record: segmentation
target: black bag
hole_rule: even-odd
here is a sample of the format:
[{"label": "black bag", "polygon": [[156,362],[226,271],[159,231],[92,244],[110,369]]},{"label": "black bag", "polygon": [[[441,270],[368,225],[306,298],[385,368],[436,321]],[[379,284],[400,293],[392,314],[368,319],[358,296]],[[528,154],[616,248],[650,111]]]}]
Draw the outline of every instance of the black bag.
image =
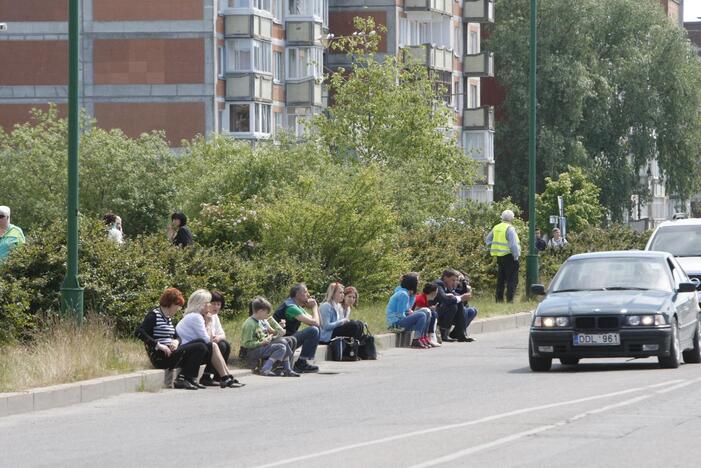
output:
[{"label": "black bag", "polygon": [[364,324],[365,329],[365,333],[361,337],[359,341],[358,354],[361,359],[366,360],[377,360],[377,352],[374,337],[370,332],[367,323]]},{"label": "black bag", "polygon": [[332,361],[356,361],[360,359],[358,355],[359,341],[351,337],[338,337],[333,339],[332,339],[328,346],[329,346]]}]

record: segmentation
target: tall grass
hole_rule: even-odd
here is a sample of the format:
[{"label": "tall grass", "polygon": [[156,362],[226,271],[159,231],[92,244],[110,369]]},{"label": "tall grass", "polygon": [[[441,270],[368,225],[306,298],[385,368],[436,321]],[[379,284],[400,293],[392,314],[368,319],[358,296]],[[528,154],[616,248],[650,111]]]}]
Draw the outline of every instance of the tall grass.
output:
[{"label": "tall grass", "polygon": [[101,320],[90,319],[80,328],[69,322],[58,322],[47,331],[36,337],[31,343],[6,345],[0,348],[0,392],[18,391],[26,389],[70,382],[129,372],[150,367],[147,356],[141,343],[133,340],[120,340],[115,338],[111,325]]}]

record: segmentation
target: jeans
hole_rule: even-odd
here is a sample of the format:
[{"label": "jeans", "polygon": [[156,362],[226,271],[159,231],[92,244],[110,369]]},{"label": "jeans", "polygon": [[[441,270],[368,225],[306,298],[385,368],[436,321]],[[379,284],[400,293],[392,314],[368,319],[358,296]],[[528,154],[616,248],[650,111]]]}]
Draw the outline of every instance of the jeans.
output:
[{"label": "jeans", "polygon": [[315,326],[310,326],[293,334],[297,341],[297,347],[301,347],[300,359],[307,360],[314,360],[315,355],[319,340],[319,328]]},{"label": "jeans", "polygon": [[421,310],[415,312],[392,324],[393,327],[403,328],[406,330],[410,330],[414,332],[416,338],[424,336],[427,330],[428,321],[428,315]]}]

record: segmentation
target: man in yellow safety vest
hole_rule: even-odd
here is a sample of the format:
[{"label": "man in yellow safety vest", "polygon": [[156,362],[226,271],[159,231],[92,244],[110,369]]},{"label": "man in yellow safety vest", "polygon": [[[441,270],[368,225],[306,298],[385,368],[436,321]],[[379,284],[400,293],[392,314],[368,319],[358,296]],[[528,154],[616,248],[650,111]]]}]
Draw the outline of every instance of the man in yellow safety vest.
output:
[{"label": "man in yellow safety vest", "polygon": [[514,213],[510,210],[504,210],[501,215],[502,222],[494,226],[492,230],[488,235],[485,241],[492,257],[497,257],[498,272],[496,288],[496,302],[504,302],[504,290],[506,284],[506,298],[508,302],[513,302],[514,295],[518,284],[518,276],[520,252],[520,245],[518,235],[515,228],[511,224],[514,218]]}]

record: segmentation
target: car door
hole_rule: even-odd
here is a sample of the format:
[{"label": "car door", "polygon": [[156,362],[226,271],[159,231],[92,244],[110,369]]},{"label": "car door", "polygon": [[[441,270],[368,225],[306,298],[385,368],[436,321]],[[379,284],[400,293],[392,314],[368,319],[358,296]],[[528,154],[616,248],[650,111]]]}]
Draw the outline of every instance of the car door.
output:
[{"label": "car door", "polygon": [[[678,311],[680,339],[684,342],[688,342],[692,338],[698,318],[697,306],[696,302],[697,298],[695,293],[677,293],[675,295],[675,305]],[[688,277],[677,261],[673,257],[669,257],[668,262],[672,271],[674,283],[674,289],[677,290],[680,283],[686,282],[690,282]]]}]

